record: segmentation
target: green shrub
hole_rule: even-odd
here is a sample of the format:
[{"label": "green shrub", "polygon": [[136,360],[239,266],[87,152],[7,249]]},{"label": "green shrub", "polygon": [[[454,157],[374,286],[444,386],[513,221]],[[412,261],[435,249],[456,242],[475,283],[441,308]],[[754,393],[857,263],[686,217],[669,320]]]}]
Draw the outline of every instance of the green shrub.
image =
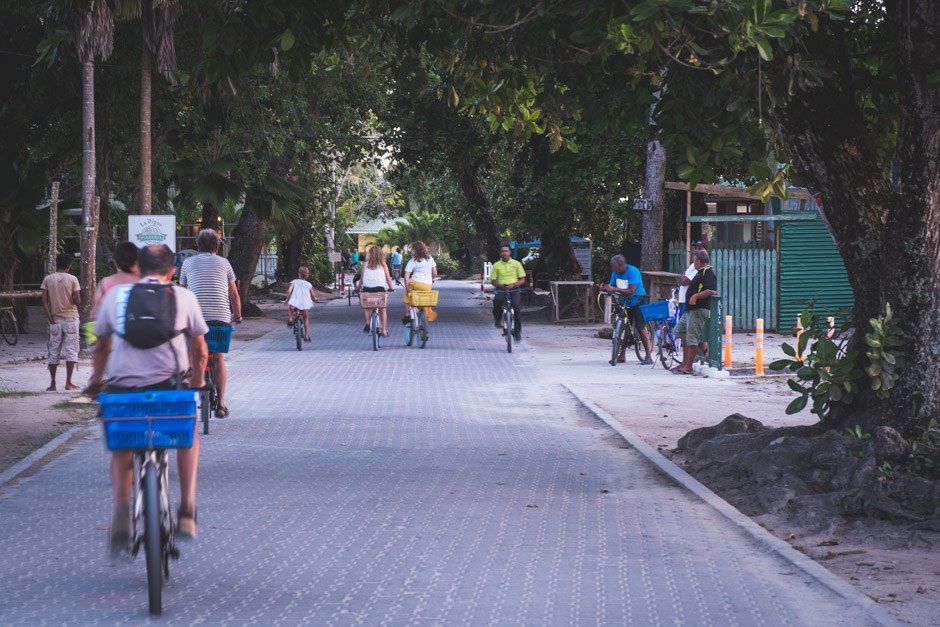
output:
[{"label": "green shrub", "polygon": [[442,251],[432,256],[437,266],[437,271],[439,276],[444,275],[450,275],[459,271],[460,267],[458,262],[451,257],[448,253]]}]

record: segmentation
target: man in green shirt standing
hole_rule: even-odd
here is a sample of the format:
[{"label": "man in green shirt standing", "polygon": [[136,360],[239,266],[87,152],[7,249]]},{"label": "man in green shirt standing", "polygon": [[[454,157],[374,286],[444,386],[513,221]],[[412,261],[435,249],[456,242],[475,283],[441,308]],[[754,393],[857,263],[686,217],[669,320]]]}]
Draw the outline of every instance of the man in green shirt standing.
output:
[{"label": "man in green shirt standing", "polygon": [[494,326],[500,329],[502,314],[502,306],[507,297],[509,298],[513,309],[513,336],[516,341],[521,341],[520,292],[519,288],[525,283],[526,277],[524,268],[520,262],[511,258],[511,251],[509,246],[502,246],[500,250],[500,260],[494,263],[491,272],[491,283],[498,290],[508,290],[508,293],[497,293],[494,298],[493,305]]}]

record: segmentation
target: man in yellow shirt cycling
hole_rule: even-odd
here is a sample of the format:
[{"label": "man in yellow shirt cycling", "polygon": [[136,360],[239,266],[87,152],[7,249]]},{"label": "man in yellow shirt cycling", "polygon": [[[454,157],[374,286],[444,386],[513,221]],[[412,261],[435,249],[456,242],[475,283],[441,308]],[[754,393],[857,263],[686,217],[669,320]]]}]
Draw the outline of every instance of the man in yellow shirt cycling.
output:
[{"label": "man in yellow shirt cycling", "polygon": [[511,251],[509,246],[502,246],[500,250],[500,260],[494,263],[491,272],[491,283],[498,290],[509,290],[508,294],[504,293],[497,293],[494,298],[493,307],[494,327],[501,328],[502,306],[508,295],[513,310],[513,338],[517,341],[521,340],[520,288],[526,281],[525,270],[520,262],[511,258]]}]

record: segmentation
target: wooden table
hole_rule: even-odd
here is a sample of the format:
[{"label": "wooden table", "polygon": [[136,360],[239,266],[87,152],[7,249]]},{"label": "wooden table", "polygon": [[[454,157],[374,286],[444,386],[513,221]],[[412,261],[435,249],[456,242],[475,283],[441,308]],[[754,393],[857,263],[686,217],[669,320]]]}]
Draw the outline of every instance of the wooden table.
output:
[{"label": "wooden table", "polygon": [[[592,309],[593,281],[551,281],[549,284],[553,307],[553,320],[556,322],[567,322],[576,321],[588,323],[592,321]],[[561,317],[569,312],[567,311],[572,308],[573,302],[562,310],[560,306],[559,292],[561,287],[571,287],[578,291],[579,287],[584,289],[584,303],[583,315],[567,317]]]}]

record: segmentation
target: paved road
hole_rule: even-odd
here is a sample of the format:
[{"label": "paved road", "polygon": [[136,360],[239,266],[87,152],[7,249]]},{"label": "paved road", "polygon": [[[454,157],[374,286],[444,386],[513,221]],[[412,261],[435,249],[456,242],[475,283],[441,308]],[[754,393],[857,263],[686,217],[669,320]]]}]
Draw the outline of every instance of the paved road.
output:
[{"label": "paved road", "polygon": [[[866,616],[781,559],[765,552],[702,502],[668,482],[605,427],[582,411],[560,388],[543,380],[536,368],[509,354],[463,285],[444,289],[441,312],[426,350],[404,348],[399,324],[385,348],[373,354],[356,310],[336,302],[317,311],[310,350],[295,351],[287,329],[244,344],[232,355],[232,418],[213,422],[213,433],[203,440],[199,503],[200,539],[184,546],[164,596],[164,622],[171,624],[462,625],[865,625]],[[32,476],[3,490],[0,499],[0,624],[79,623],[136,624],[147,620],[144,561],[109,563],[104,550],[110,509],[106,454],[96,432]]]}]

